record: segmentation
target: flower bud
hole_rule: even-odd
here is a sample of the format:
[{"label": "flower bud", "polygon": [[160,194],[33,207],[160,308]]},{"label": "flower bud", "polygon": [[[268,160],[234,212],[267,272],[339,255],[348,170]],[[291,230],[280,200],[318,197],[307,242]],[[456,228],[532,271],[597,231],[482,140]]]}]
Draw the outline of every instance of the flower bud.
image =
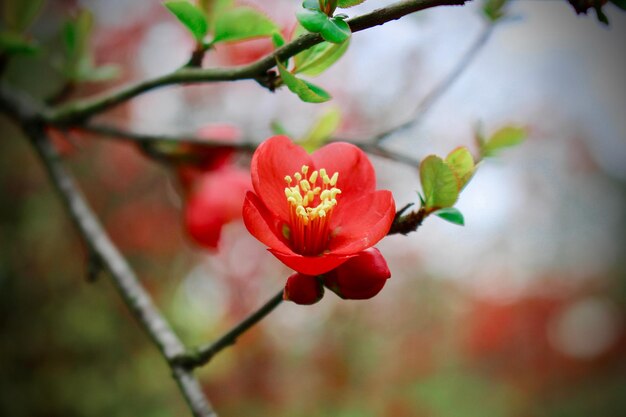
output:
[{"label": "flower bud", "polygon": [[283,299],[286,300],[292,301],[297,304],[306,305],[317,303],[323,297],[324,289],[320,281],[317,277],[303,274],[296,272],[289,277],[286,283],[283,294]]},{"label": "flower bud", "polygon": [[355,300],[371,298],[380,292],[386,281],[391,275],[386,262],[379,250],[375,248],[370,248],[359,253],[342,264],[333,270],[323,275],[323,281],[325,286],[343,299],[351,299]]}]

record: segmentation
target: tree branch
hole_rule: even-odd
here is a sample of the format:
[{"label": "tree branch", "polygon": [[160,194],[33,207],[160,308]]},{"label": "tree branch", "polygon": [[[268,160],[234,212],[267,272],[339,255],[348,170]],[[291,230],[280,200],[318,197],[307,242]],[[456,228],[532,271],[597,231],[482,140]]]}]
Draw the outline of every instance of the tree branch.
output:
[{"label": "tree branch", "polygon": [[235,343],[238,337],[249,329],[275,309],[283,300],[283,288],[281,290],[256,311],[243,320],[214,342],[200,347],[189,352],[180,355],[175,358],[173,362],[186,368],[190,369],[201,366],[207,363],[219,352],[225,348]]},{"label": "tree branch", "polygon": [[[107,125],[89,123],[75,127],[79,130],[100,135],[116,140],[131,141],[141,144],[151,144],[161,142],[184,144],[191,144],[211,148],[230,148],[234,150],[245,152],[254,152],[259,143],[250,140],[242,142],[228,142],[193,136],[184,135],[178,136],[146,134],[134,132]],[[410,166],[415,167],[419,167],[419,161],[403,153],[393,151],[386,149],[379,145],[365,142],[345,140],[343,138],[341,141],[347,142],[359,147],[366,152]]]},{"label": "tree branch", "polygon": [[[263,79],[267,71],[276,66],[276,59],[285,60],[310,47],[323,41],[319,34],[306,34],[285,45],[258,61],[248,65],[231,68],[221,68],[203,69],[184,67],[169,74],[118,89],[93,98],[89,98],[68,103],[55,109],[48,109],[44,116],[45,120],[49,123],[57,125],[66,125],[79,122],[148,91],[168,85],[188,83],[228,81],[251,79]],[[357,17],[347,20],[353,32],[357,32],[372,27],[380,25],[418,11],[438,6],[451,5],[462,5],[471,0],[405,0]]]},{"label": "tree branch", "polygon": [[73,222],[82,236],[92,254],[96,255],[109,273],[116,288],[133,315],[170,365],[175,379],[195,417],[217,417],[205,396],[197,379],[185,368],[172,362],[172,360],[186,350],[183,345],[154,304],[149,294],[143,287],[127,262],[111,241],[77,187],[73,178],[62,165],[57,153],[39,125],[25,124],[24,129],[38,153]]},{"label": "tree branch", "polygon": [[256,149],[257,144],[249,142],[229,142],[221,140],[216,140],[202,137],[186,135],[177,136],[167,135],[144,134],[121,129],[110,125],[86,123],[75,127],[79,130],[104,136],[114,140],[131,141],[140,144],[152,144],[160,142],[165,143],[188,144],[198,145],[209,148],[229,148],[244,152],[252,152]]}]

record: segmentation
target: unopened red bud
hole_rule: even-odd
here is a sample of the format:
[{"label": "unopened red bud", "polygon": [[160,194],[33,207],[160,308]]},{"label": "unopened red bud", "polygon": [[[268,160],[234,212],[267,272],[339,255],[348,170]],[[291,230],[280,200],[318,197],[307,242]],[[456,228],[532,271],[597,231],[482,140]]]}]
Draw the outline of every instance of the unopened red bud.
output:
[{"label": "unopened red bud", "polygon": [[306,305],[317,303],[323,297],[324,291],[323,285],[317,277],[308,275],[301,274],[296,272],[289,277],[286,283],[283,294],[283,299],[291,301],[297,304]]},{"label": "unopened red bud", "polygon": [[370,248],[361,252],[338,267],[331,271],[323,275],[323,281],[325,286],[344,299],[349,299],[358,300],[371,298],[380,292],[387,280],[391,275],[386,262],[379,250],[375,248]]}]

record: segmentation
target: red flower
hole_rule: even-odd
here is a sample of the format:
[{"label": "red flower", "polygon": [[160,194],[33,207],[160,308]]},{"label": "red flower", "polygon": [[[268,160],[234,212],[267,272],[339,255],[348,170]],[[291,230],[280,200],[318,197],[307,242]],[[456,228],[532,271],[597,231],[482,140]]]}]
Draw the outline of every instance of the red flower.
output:
[{"label": "red flower", "polygon": [[[206,172],[215,170],[228,164],[232,158],[234,151],[232,147],[221,146],[211,147],[203,146],[199,144],[184,144],[179,146],[177,151],[186,157],[187,160],[177,166],[177,172],[179,179],[186,190],[193,186],[193,183]],[[207,124],[197,131],[197,135],[201,138],[207,139],[207,142],[215,141],[228,142],[235,142],[241,138],[241,132],[237,126],[224,123]]]},{"label": "red flower", "polygon": [[323,284],[342,298],[347,299],[359,300],[371,298],[380,292],[391,274],[384,258],[377,248],[370,248],[361,252],[356,256],[350,259],[335,269],[323,275]]},{"label": "red flower", "polygon": [[188,198],[185,213],[185,223],[188,234],[199,244],[208,248],[217,248],[223,225],[240,217],[241,213],[241,205],[247,190],[251,190],[249,172],[233,168],[227,166],[216,171],[205,173],[198,181],[197,185],[191,192]]},{"label": "red flower", "polygon": [[244,201],[243,214],[244,222],[250,233],[267,246],[276,257],[289,267],[305,275],[319,275],[332,270],[360,252],[374,245],[387,234],[395,214],[395,203],[389,190],[375,190],[375,174],[372,164],[364,153],[354,145],[338,142],[324,146],[310,155],[285,136],[276,136],[267,140],[259,146],[252,158],[251,171],[254,192],[248,192]]}]

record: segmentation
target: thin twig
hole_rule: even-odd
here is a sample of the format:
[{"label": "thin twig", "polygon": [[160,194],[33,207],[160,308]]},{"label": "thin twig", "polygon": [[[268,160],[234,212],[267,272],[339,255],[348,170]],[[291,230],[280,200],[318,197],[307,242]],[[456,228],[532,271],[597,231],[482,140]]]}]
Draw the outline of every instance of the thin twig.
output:
[{"label": "thin twig", "polygon": [[410,128],[419,124],[434,105],[448,90],[470,65],[487,42],[493,32],[495,24],[490,21],[485,27],[467,51],[462,55],[457,63],[451,71],[438,83],[434,86],[430,92],[426,94],[416,107],[411,118],[403,123],[379,133],[369,140],[379,144],[397,133]]},{"label": "thin twig", "polygon": [[[212,148],[230,148],[234,150],[245,152],[254,152],[259,143],[258,141],[251,140],[235,142],[229,142],[188,135],[175,136],[171,135],[161,135],[138,133],[122,129],[109,125],[88,123],[90,124],[79,125],[74,128],[76,129],[103,136],[114,140],[131,141],[140,144],[152,144],[160,142],[166,143],[189,144]],[[386,149],[376,144],[358,141],[342,140],[357,146],[366,152],[410,166],[415,167],[419,166],[419,161],[405,154]]]},{"label": "thin twig", "polygon": [[282,288],[279,292],[266,302],[263,306],[243,320],[214,342],[200,347],[190,352],[182,354],[173,359],[175,363],[190,369],[201,366],[207,363],[219,352],[225,348],[234,344],[239,336],[249,329],[275,309],[283,300],[283,292]]},{"label": "thin twig", "polygon": [[168,143],[177,144],[190,144],[210,148],[229,148],[240,151],[248,152],[252,152],[257,148],[257,143],[247,142],[234,142],[219,140],[196,136],[188,135],[180,135],[180,136],[156,134],[148,134],[133,132],[115,127],[110,125],[89,123],[84,125],[77,125],[76,129],[103,136],[111,139],[125,141],[131,141],[140,144]]},{"label": "thin twig", "polygon": [[171,361],[185,350],[184,346],[153,302],[149,294],[143,287],[127,262],[110,240],[69,173],[61,164],[58,154],[41,129],[35,125],[26,125],[25,130],[38,153],[73,222],[76,226],[92,253],[97,255],[103,266],[108,272],[119,293],[143,329],[157,346],[164,357],[170,364],[173,375],[195,417],[217,417],[205,396],[197,379],[185,368]]},{"label": "thin twig", "polygon": [[[99,96],[71,102],[54,109],[49,109],[44,115],[46,122],[57,125],[66,125],[79,122],[148,91],[168,85],[188,83],[228,81],[251,79],[264,80],[266,72],[276,65],[276,59],[285,60],[310,47],[323,41],[319,34],[306,34],[283,46],[267,56],[251,64],[232,68],[222,68],[202,69],[185,67],[165,75],[117,89]],[[380,25],[418,11],[438,6],[451,5],[462,5],[471,0],[404,0],[346,21],[354,33],[371,27]]]}]

